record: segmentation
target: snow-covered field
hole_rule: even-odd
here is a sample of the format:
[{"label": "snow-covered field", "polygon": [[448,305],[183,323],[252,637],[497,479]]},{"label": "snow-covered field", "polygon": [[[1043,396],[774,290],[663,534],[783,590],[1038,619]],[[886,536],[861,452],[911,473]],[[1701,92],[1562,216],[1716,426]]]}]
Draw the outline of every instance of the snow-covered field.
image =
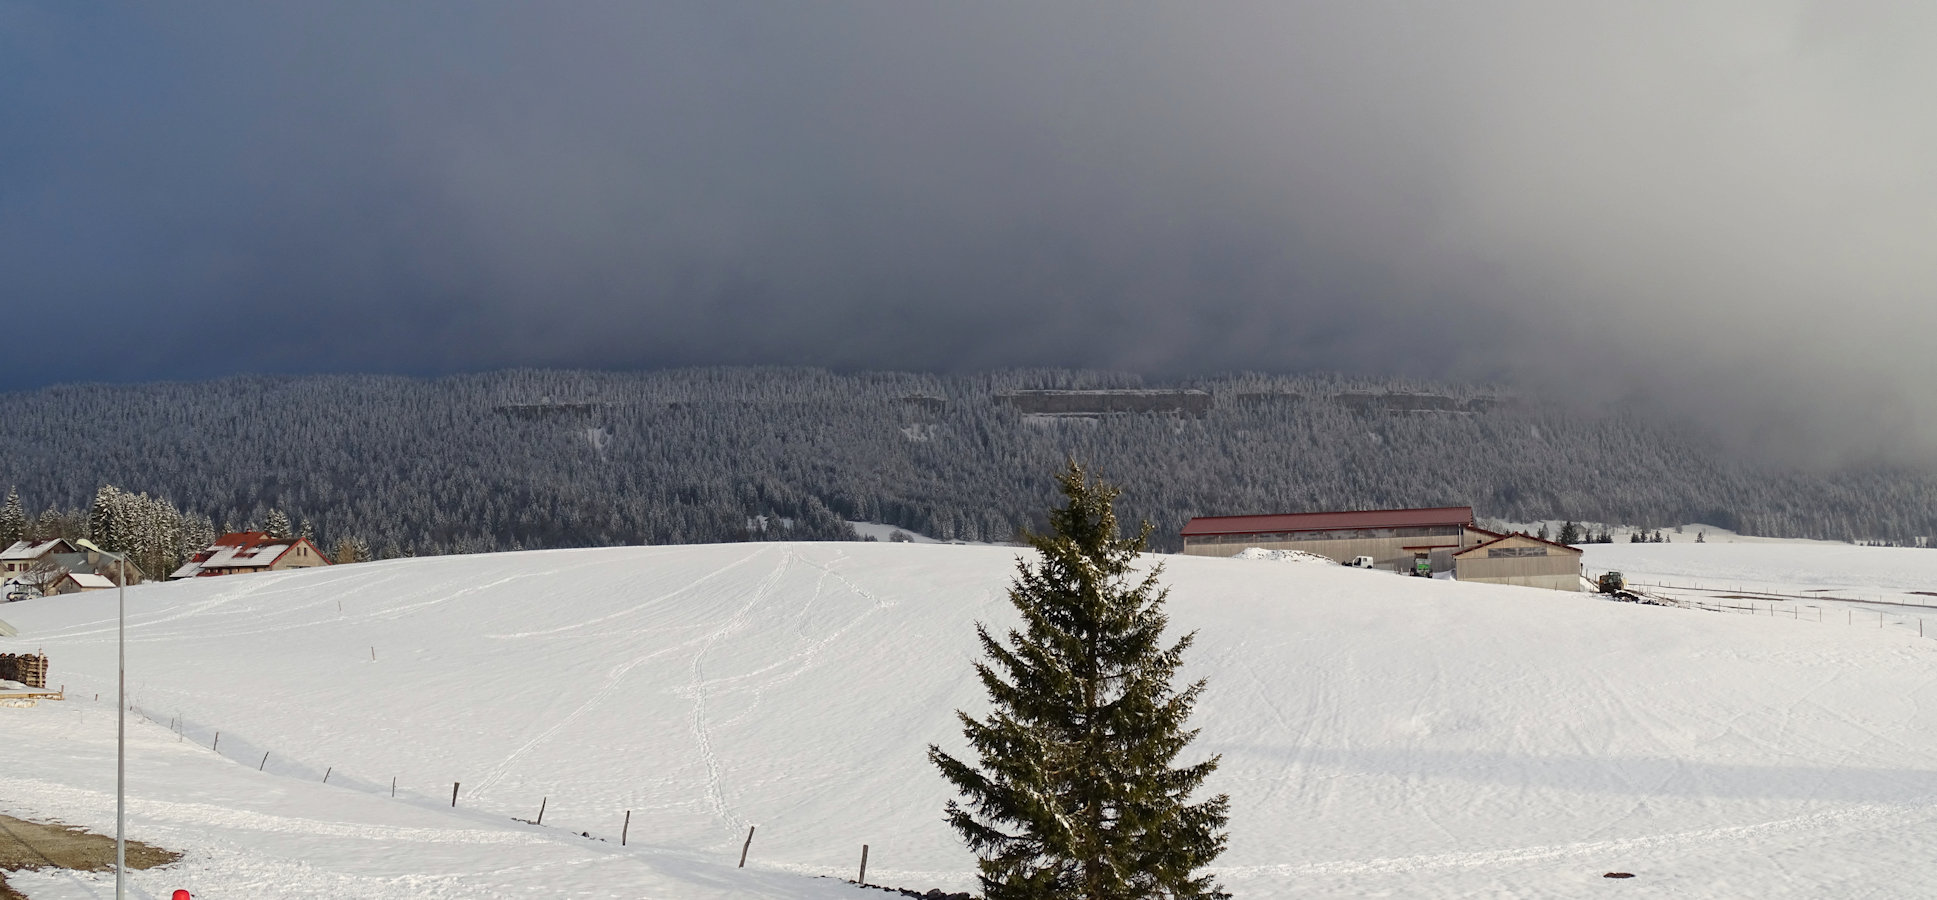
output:
[{"label": "snow-covered field", "polygon": [[[953,710],[981,708],[970,670],[973,621],[1010,622],[1004,591],[1018,549],[876,543],[623,548],[415,559],[130,589],[130,690],[145,719],[131,729],[131,836],[189,853],[178,867],[134,874],[137,898],[189,887],[199,897],[883,897],[845,884],[869,844],[869,881],[918,888],[971,889],[973,860],[940,820],[947,789],[923,759],[928,742],[963,749]],[[1649,897],[1917,897],[1937,893],[1928,857],[1937,843],[1937,633],[1605,602],[1591,597],[1260,560],[1165,557],[1174,626],[1200,631],[1185,674],[1210,678],[1196,750],[1224,755],[1211,786],[1232,796],[1231,847],[1216,870],[1241,897],[1580,897],[1594,890]],[[20,637],[0,639],[0,652],[45,648],[70,699],[0,713],[0,812],[112,830],[114,594],[107,592],[0,606]],[[1636,579],[1736,582],[1794,595],[1825,588],[1918,597],[1925,551],[1716,543],[1590,547],[1589,569],[1620,568]],[[13,875],[33,899],[111,896],[111,879],[65,872]],[[749,826],[757,826],[746,868],[735,867]]]},{"label": "snow-covered field", "polygon": [[1865,547],[1843,543],[1809,542],[1786,543],[1766,542],[1725,545],[1684,543],[1632,544],[1584,544],[1584,562],[1590,571],[1614,568],[1635,579],[1666,585],[1719,590],[1759,591],[1790,595],[1817,593],[1856,599],[1882,599],[1937,604],[1937,549]]}]

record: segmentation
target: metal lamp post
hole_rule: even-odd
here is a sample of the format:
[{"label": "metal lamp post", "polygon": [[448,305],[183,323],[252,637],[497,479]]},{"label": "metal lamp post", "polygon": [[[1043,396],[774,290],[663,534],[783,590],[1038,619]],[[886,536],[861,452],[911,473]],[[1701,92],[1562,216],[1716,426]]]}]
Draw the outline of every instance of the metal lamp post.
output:
[{"label": "metal lamp post", "polygon": [[125,675],[126,661],[125,646],[126,616],[125,592],[126,578],[126,560],[124,554],[115,557],[119,563],[118,596],[117,740],[116,803],[116,869],[115,892],[116,900],[125,900],[126,847],[125,840],[125,723],[127,707],[125,692]]}]

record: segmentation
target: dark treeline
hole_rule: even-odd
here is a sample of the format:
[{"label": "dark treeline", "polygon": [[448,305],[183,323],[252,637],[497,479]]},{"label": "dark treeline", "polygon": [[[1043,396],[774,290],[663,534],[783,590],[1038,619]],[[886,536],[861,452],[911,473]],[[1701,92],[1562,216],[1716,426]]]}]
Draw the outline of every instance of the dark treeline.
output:
[{"label": "dark treeline", "polygon": [[[63,386],[0,396],[0,487],[15,486],[30,520],[81,525],[103,484],[171,506],[191,521],[231,529],[297,520],[328,553],[348,542],[375,556],[571,546],[782,539],[852,539],[847,519],[882,522],[948,539],[1004,541],[1037,522],[1062,462],[1073,455],[1127,490],[1119,505],[1126,519],[1153,521],[1155,547],[1175,549],[1178,529],[1191,515],[1471,504],[1485,517],[1510,520],[1573,519],[1654,527],[1698,521],[1758,535],[1906,542],[1937,531],[1937,478],[1926,472],[1864,468],[1825,473],[1771,469],[1721,454],[1697,438],[1620,411],[1584,415],[1530,403],[1500,402],[1479,387],[1320,376],[1222,375],[1160,385],[1208,391],[1214,401],[1199,415],[1139,413],[1094,418],[1029,416],[997,398],[1005,390],[1157,387],[1125,374],[1048,370],[1007,371],[960,377],[897,373],[841,375],[809,369],[727,368],[638,373],[518,371],[429,379],[366,376],[246,377],[203,383]],[[1382,407],[1377,394],[1409,395]]]}]

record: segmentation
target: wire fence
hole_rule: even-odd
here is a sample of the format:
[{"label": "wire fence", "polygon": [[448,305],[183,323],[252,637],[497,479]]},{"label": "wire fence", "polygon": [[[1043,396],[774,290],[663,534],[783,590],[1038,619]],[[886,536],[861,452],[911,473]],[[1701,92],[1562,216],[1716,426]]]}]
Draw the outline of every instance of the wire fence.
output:
[{"label": "wire fence", "polygon": [[[1937,605],[1855,597],[1794,595],[1734,588],[1726,589],[1654,583],[1646,585],[1654,591],[1636,591],[1653,603],[1710,612],[1737,614],[1878,629],[1900,628],[1906,631],[1914,629],[1918,637],[1927,637],[1925,617],[1911,613],[1862,608],[1869,604],[1885,605],[1905,609],[1932,609],[1933,624],[1937,626]],[[1664,595],[1659,590],[1698,591],[1711,594],[1708,598]]]}]

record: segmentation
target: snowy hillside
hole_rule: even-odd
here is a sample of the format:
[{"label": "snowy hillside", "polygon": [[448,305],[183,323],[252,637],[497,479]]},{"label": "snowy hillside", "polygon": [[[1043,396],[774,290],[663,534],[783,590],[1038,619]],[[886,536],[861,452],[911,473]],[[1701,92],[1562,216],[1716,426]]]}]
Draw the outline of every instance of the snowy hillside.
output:
[{"label": "snowy hillside", "polygon": [[[972,859],[940,820],[947,789],[922,758],[927,743],[962,749],[953,709],[981,707],[969,669],[975,620],[1006,624],[1014,548],[846,543],[621,548],[415,559],[130,589],[131,698],[154,723],[134,729],[132,836],[189,852],[181,867],[137,876],[150,896],[183,886],[209,897],[880,897],[813,874],[853,879],[862,843],[870,846],[869,881],[916,888],[971,889]],[[1201,632],[1184,674],[1208,677],[1196,750],[1224,755],[1211,787],[1232,795],[1231,845],[1216,871],[1238,896],[1582,896],[1612,870],[1636,874],[1618,888],[1635,897],[1917,896],[1937,889],[1925,859],[1937,840],[1937,643],[1906,631],[1606,602],[1589,597],[1258,560],[1165,557],[1174,626]],[[70,700],[0,713],[10,743],[0,773],[0,812],[112,828],[113,593],[0,605],[21,636],[0,640],[0,653],[44,647]],[[1899,566],[1891,551],[1854,549],[1816,561],[1740,556],[1770,545],[1595,547],[1588,566],[1685,571],[1753,571],[1799,592],[1839,565],[1846,583]],[[16,875],[33,898],[101,896],[96,876]],[[757,826],[746,869],[734,868],[749,826]],[[629,847],[616,846],[630,809]]]}]

